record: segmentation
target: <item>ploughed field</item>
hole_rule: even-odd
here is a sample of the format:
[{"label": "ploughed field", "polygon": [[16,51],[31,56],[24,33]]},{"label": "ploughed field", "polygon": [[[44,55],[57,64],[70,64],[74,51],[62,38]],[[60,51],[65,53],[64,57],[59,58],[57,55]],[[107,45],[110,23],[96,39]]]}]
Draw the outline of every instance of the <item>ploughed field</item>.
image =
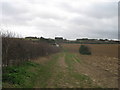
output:
[{"label": "ploughed field", "polygon": [[[92,53],[92,55],[83,55],[79,54],[79,49],[81,44],[62,44],[61,47],[62,45],[63,49],[67,51],[72,53],[76,53],[82,61],[86,63],[86,66],[87,70],[82,69],[84,70],[82,70],[80,69],[81,72],[86,73],[92,78],[96,78],[95,82],[97,80],[99,84],[101,83],[102,85],[105,81],[106,83],[106,85],[110,85],[110,82],[112,86],[110,87],[114,86],[113,87],[115,86],[114,80],[115,81],[117,86],[118,84],[118,80],[117,82],[118,76],[118,51],[119,47],[118,49],[119,46],[116,44],[83,44],[89,47]],[[96,68],[96,72],[95,70],[93,71],[89,68],[91,67],[93,66]],[[116,80],[114,79],[112,83],[112,78],[116,78]],[[108,74],[104,72],[108,72],[109,73],[108,76],[106,75]],[[111,75],[109,74],[114,75],[110,77],[109,75]],[[107,79],[107,78],[111,80],[111,82],[108,80]],[[101,76],[106,76],[105,75],[108,77],[103,77]],[[101,80],[98,80],[98,78],[101,79]],[[100,74],[97,76],[95,75]],[[103,78],[105,80],[102,80]],[[89,65],[90,67],[88,67]],[[100,71],[101,70],[103,71]]]},{"label": "ploughed field", "polygon": [[[93,55],[96,56],[104,56],[113,57],[117,58],[118,56],[118,45],[116,44],[83,44],[81,45],[86,45],[87,46],[91,49],[92,55],[93,57]],[[72,52],[79,53],[79,48],[81,44],[62,44],[62,47],[67,49],[68,51]]]}]

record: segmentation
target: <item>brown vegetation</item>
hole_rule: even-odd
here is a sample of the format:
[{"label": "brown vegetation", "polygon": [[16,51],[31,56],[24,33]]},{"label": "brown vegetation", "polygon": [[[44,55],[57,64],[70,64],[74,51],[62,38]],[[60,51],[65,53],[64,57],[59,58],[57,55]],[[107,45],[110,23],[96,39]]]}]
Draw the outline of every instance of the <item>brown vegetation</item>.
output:
[{"label": "brown vegetation", "polygon": [[23,62],[25,61],[29,61],[28,60],[36,58],[40,56],[44,56],[48,55],[52,53],[58,52],[59,50],[60,49],[54,46],[52,46],[48,43],[40,41],[39,42],[35,42],[28,40],[22,39],[24,38],[15,38],[13,34],[12,33],[8,33],[6,34],[2,34],[2,60],[3,66],[14,65],[18,65]]}]

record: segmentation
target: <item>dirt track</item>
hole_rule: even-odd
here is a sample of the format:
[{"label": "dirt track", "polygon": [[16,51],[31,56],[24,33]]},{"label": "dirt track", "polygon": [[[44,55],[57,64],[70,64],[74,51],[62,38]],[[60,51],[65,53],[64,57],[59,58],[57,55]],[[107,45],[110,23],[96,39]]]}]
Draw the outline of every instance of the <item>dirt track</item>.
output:
[{"label": "dirt track", "polygon": [[[118,53],[117,50],[118,45],[102,45],[104,46],[98,45],[89,45],[90,48],[91,46],[92,54],[93,55],[82,55],[78,53],[78,48],[79,50],[80,45],[76,44],[63,44],[62,46],[63,52],[61,52],[58,54],[57,55],[58,58],[53,61],[55,61],[54,65],[51,66],[52,70],[50,72],[52,73],[50,77],[48,79],[44,87],[45,88],[100,88],[117,88],[118,86],[118,59],[116,54]],[[40,63],[44,63],[44,65],[53,57],[51,56],[46,58],[41,58],[35,61],[36,62],[42,64]],[[43,87],[38,83],[36,87]],[[39,81],[37,82],[40,82],[40,80],[38,79]],[[46,82],[41,82],[44,83]],[[94,46],[94,50],[93,48]]]},{"label": "dirt track", "polygon": [[[52,74],[51,76],[46,83],[47,83],[45,87],[48,88],[95,88],[99,87],[104,88],[117,88],[118,86],[117,79],[118,75],[113,72],[108,71],[110,70],[105,70],[105,69],[95,64],[90,64],[95,62],[87,62],[87,60],[85,60],[84,56],[82,56],[76,53],[64,52],[63,52],[59,54],[59,58],[56,61],[55,65],[52,66],[53,68],[51,72],[52,72]],[[39,87],[39,84],[36,86]],[[87,59],[89,56],[87,57],[86,55]]]},{"label": "dirt track", "polygon": [[[78,72],[77,71],[74,67],[69,65],[66,61],[66,56],[69,55],[65,53],[61,53],[60,57],[59,57],[55,66],[57,66],[53,69],[53,73],[51,77],[48,81],[47,89],[48,88],[90,88],[97,87],[96,84],[91,81],[89,81],[86,77],[85,80],[81,80],[81,74],[82,73]],[[70,73],[75,73],[77,74],[79,78],[75,78],[77,77],[73,76],[75,75]],[[74,61],[74,63],[79,63],[75,61]],[[73,61],[73,58],[72,59]]]}]

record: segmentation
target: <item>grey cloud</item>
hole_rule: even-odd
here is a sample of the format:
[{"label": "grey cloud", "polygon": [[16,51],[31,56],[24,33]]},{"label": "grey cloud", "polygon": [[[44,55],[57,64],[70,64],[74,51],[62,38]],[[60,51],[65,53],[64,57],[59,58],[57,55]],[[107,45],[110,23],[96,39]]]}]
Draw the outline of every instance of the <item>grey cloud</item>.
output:
[{"label": "grey cloud", "polygon": [[26,21],[31,19],[31,18],[28,13],[28,15],[27,16],[27,11],[23,8],[25,7],[18,8],[18,7],[14,5],[14,2],[13,4],[6,2],[2,2],[2,12],[3,16],[2,20],[3,18],[3,23],[6,24],[17,24],[21,25],[22,24],[26,24],[25,20]]},{"label": "grey cloud", "polygon": [[[6,2],[2,2],[3,16],[3,24],[15,25],[19,27],[23,27],[21,31],[17,28],[16,27],[17,30],[15,31],[21,32],[24,36],[28,34],[30,34],[28,36],[34,34],[32,35],[40,36],[49,37],[62,36],[68,39],[74,39],[82,37],[99,38],[117,38],[117,3],[115,2],[95,2],[97,3],[92,2],[88,3],[88,5],[80,4],[80,7],[79,4],[82,1],[78,0],[77,1],[78,6],[74,5],[72,0],[68,1],[58,0],[59,1],[54,0],[50,0],[52,1],[50,3],[49,0],[44,1],[40,0],[34,0],[36,1],[30,0],[25,0],[27,2],[24,2],[24,0],[19,1],[21,3],[17,3],[17,5],[13,2],[14,0],[12,2],[8,1]],[[35,27],[30,29],[30,28],[31,26]],[[25,31],[28,32],[30,33],[25,33]],[[22,4],[23,2],[23,6]]]},{"label": "grey cloud", "polygon": [[10,16],[18,15],[22,13],[25,13],[27,11],[25,9],[16,7],[14,4],[11,4],[7,2],[3,2],[1,3],[2,5],[2,11],[3,15],[12,15]]},{"label": "grey cloud", "polygon": [[115,2],[104,2],[100,3],[94,3],[89,10],[89,7],[87,11],[86,10],[86,15],[88,15],[89,17],[89,15],[93,17],[100,18],[107,18],[116,17],[117,13],[116,10],[117,12],[118,6],[117,8],[117,3]]},{"label": "grey cloud", "polygon": [[[72,12],[75,13],[82,14],[89,17],[100,18],[98,19],[104,18],[108,18],[115,17],[117,14],[117,12],[116,12],[118,8],[117,4],[118,6],[118,3],[116,2],[94,2],[96,3],[93,2],[92,4],[85,7],[86,8],[82,7],[83,8],[79,7],[78,8],[74,7],[71,5],[67,3],[60,3],[62,4],[58,6],[61,6],[64,10],[69,11],[72,13]],[[78,3],[80,3],[79,1]]]}]

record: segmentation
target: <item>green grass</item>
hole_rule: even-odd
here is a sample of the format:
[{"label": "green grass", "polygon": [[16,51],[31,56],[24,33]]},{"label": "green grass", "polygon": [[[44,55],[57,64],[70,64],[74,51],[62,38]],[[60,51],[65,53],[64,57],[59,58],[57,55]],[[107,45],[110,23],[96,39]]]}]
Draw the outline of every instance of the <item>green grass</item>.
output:
[{"label": "green grass", "polygon": [[[33,87],[34,77],[38,75],[34,72],[32,72],[29,70],[31,67],[35,69],[39,66],[38,64],[31,62],[26,62],[20,66],[14,66],[3,68],[3,73],[4,71],[3,76],[3,87],[20,87],[18,88],[23,87]],[[6,86],[7,85],[9,86]]]},{"label": "green grass", "polygon": [[81,61],[78,57],[77,55],[73,54],[73,56],[74,60],[75,60],[79,63],[81,63]]},{"label": "green grass", "polygon": [[[58,57],[59,57],[59,53],[58,56],[56,53],[55,57],[54,55],[50,61],[45,64],[38,64],[34,62],[26,62],[23,64],[19,66],[13,66],[5,68],[3,68],[3,87],[6,88],[6,87],[11,88],[31,88],[37,85],[42,88],[43,88],[47,85],[47,81],[48,81],[52,74],[52,69],[54,68],[54,64],[55,64]],[[41,81],[36,82],[36,80],[40,79],[39,80]]]},{"label": "green grass", "polygon": [[65,53],[66,57],[65,55],[65,61],[68,66],[69,71],[73,71],[73,65],[76,63],[73,59],[73,57],[74,55],[70,53]]},{"label": "green grass", "polygon": [[52,71],[55,67],[53,66],[55,65],[57,60],[59,56],[60,55],[55,55],[57,56],[53,56],[52,60],[51,60],[44,65],[43,65],[40,67],[38,68],[40,68],[38,74],[39,75],[37,79],[41,80],[38,82],[37,83],[39,87],[44,88],[46,87],[48,83],[47,82],[51,76],[52,75]]}]

